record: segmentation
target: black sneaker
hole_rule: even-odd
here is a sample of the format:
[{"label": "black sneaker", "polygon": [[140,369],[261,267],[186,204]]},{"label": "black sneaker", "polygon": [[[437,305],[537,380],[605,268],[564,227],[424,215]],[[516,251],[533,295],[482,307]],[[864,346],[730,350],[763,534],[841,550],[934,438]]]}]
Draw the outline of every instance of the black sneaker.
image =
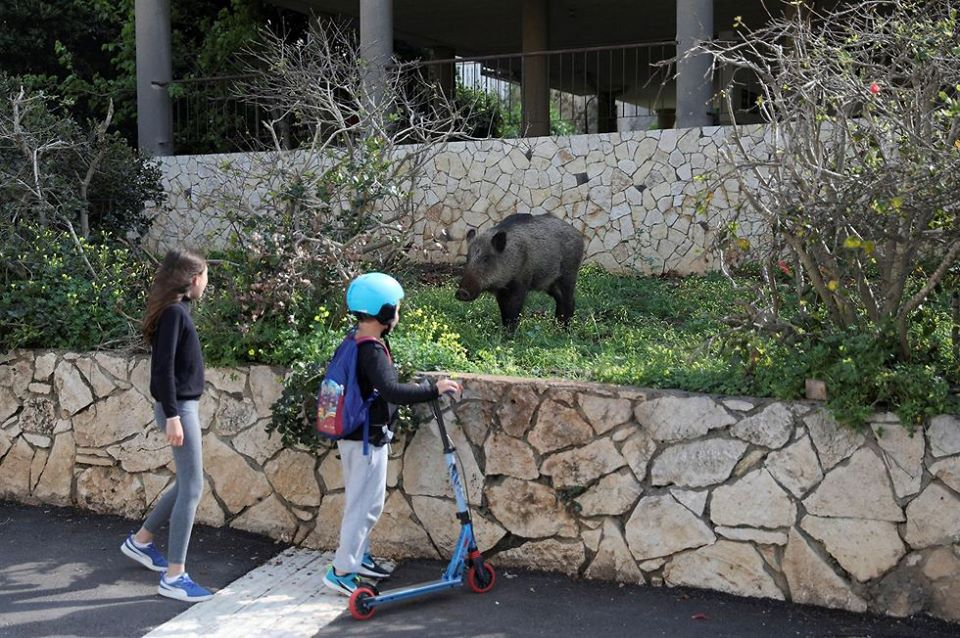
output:
[{"label": "black sneaker", "polygon": [[377,563],[369,553],[365,553],[363,557],[360,567],[357,573],[362,576],[378,579],[385,579],[390,577],[392,571]]}]

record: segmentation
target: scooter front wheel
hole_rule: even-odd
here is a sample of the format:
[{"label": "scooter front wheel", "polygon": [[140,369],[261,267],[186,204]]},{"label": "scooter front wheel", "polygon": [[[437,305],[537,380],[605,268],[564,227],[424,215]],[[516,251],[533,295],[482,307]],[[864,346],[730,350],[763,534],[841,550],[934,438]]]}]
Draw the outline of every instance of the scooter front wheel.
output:
[{"label": "scooter front wheel", "polygon": [[485,593],[490,591],[494,586],[496,579],[496,574],[494,568],[488,563],[482,563],[483,573],[478,573],[477,569],[475,565],[470,566],[467,572],[467,583],[471,590],[476,593]]},{"label": "scooter front wheel", "polygon": [[351,595],[349,601],[349,610],[354,619],[359,620],[366,620],[372,617],[376,611],[375,607],[370,606],[365,603],[367,599],[375,597],[376,593],[369,587],[363,586],[357,588]]}]

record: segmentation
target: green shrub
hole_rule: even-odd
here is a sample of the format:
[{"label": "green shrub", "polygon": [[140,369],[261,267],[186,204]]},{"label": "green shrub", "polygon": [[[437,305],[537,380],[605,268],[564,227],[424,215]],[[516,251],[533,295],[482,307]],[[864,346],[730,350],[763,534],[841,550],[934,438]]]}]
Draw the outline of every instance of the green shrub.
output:
[{"label": "green shrub", "polygon": [[902,362],[895,327],[867,325],[840,331],[819,327],[801,339],[786,343],[754,335],[727,340],[723,349],[745,373],[744,394],[801,400],[805,393],[805,380],[810,378],[824,381],[827,387],[827,406],[838,420],[855,428],[862,427],[870,415],[878,411],[894,411],[908,427],[912,428],[934,415],[959,410],[950,388],[960,383],[956,361],[949,345],[948,315],[934,312],[928,319],[939,326],[933,331],[922,329],[918,321],[910,340],[918,346],[911,361]]},{"label": "green shrub", "polygon": [[316,407],[315,398],[326,365],[343,337],[344,330],[336,330],[330,327],[320,325],[312,334],[304,337],[301,342],[300,357],[289,366],[289,374],[285,377],[281,396],[273,405],[271,422],[267,427],[268,432],[278,432],[285,446],[302,445],[310,449],[318,449],[330,445],[315,434],[313,421]]},{"label": "green shrub", "polygon": [[[123,346],[138,341],[138,326],[151,276],[150,269],[124,248],[81,240],[82,254],[68,234],[49,229],[21,228],[20,234],[0,248],[0,255],[4,264],[3,285],[0,289],[0,351],[23,347],[68,349],[80,351]],[[84,255],[97,275],[94,279],[84,260]]]},{"label": "green shrub", "polygon": [[[489,295],[467,305],[453,299],[453,285],[419,289],[411,294],[407,306],[422,309],[456,327],[468,364],[457,368],[452,360],[445,369],[538,377],[558,377],[731,395],[769,396],[784,399],[803,399],[806,378],[821,378],[828,384],[829,407],[841,421],[858,428],[876,410],[895,410],[906,424],[917,424],[932,415],[958,409],[951,400],[950,387],[960,384],[960,365],[951,346],[952,318],[947,294],[931,299],[911,326],[911,342],[916,347],[910,362],[900,360],[896,330],[869,325],[838,332],[830,329],[820,308],[806,309],[801,338],[788,342],[742,330],[730,331],[724,320],[755,286],[755,276],[740,277],[738,290],[719,275],[680,278],[620,277],[590,266],[584,268],[578,284],[576,318],[568,331],[553,322],[553,300],[539,293],[532,294],[516,334],[510,338],[500,330],[496,305]],[[796,301],[783,312],[798,314]]]},{"label": "green shrub", "polygon": [[244,256],[227,253],[222,260],[212,260],[209,270],[209,287],[195,312],[198,328],[203,331],[202,342],[205,359],[211,366],[230,366],[253,362],[286,365],[292,361],[281,354],[287,342],[300,340],[302,333],[296,321],[290,322],[291,312],[289,308],[274,306],[274,312],[265,313],[259,308],[251,307],[263,281],[260,269]]},{"label": "green shrub", "polygon": [[[402,321],[390,339],[401,379],[408,380],[419,371],[497,374],[530,377],[553,377],[720,394],[803,398],[805,378],[818,378],[827,382],[830,408],[841,421],[857,427],[875,410],[895,410],[907,424],[917,424],[937,413],[958,411],[950,390],[960,384],[951,291],[932,295],[911,324],[910,340],[915,346],[910,361],[899,358],[896,330],[867,324],[838,332],[824,327],[822,311],[814,306],[801,313],[788,306],[783,315],[796,317],[802,337],[787,341],[744,331],[731,332],[724,320],[755,284],[755,276],[743,276],[735,289],[725,277],[621,277],[588,265],[580,275],[575,320],[566,331],[555,323],[553,299],[542,293],[531,293],[515,335],[503,332],[494,299],[488,294],[469,304],[454,300],[454,282],[438,285],[417,284],[415,275],[400,274],[408,293],[401,310]],[[125,342],[135,336],[153,266],[140,263],[127,250],[84,243],[84,251],[99,277],[93,280],[68,236],[46,229],[33,232],[4,255],[4,285],[0,293],[0,348],[45,347],[86,350]],[[288,444],[321,445],[312,432],[312,401],[325,365],[351,322],[342,316],[338,298],[326,301],[292,284],[282,306],[267,312],[251,312],[251,307],[269,308],[256,263],[226,260],[211,264],[211,289],[194,311],[208,366],[222,366],[261,362],[290,368],[271,426]],[[410,413],[403,413],[402,428],[415,427]]]}]

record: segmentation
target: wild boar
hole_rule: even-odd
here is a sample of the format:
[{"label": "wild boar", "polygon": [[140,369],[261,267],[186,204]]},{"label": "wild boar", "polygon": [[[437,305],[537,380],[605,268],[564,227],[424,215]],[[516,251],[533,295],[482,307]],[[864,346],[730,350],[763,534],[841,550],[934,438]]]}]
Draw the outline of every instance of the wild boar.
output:
[{"label": "wild boar", "polygon": [[582,235],[568,223],[549,215],[514,214],[506,218],[493,227],[478,234],[473,228],[467,233],[468,249],[467,261],[456,295],[457,300],[468,302],[474,300],[484,291],[491,291],[498,301],[502,325],[511,330],[516,327],[526,296],[530,290],[545,291],[556,301],[556,319],[566,326],[574,315],[575,305],[574,293],[579,268],[583,258],[584,242]]}]

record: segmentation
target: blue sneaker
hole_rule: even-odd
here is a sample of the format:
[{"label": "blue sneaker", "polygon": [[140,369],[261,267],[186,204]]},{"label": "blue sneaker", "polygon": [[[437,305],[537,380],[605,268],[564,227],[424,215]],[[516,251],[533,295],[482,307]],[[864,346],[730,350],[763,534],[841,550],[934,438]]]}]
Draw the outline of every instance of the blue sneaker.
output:
[{"label": "blue sneaker", "polygon": [[342,575],[337,575],[332,565],[327,571],[323,579],[324,585],[344,595],[349,596],[355,591],[360,584],[358,574],[353,573]]},{"label": "blue sneaker", "polygon": [[161,576],[158,592],[160,595],[179,600],[189,602],[199,602],[207,600],[213,597],[212,593],[197,584],[191,580],[188,574],[185,572],[172,581],[168,581],[165,576]]},{"label": "blue sneaker", "polygon": [[391,574],[391,570],[376,562],[369,552],[364,554],[360,567],[357,573],[362,576],[378,579],[384,579],[389,578]]},{"label": "blue sneaker", "polygon": [[152,571],[161,572],[167,571],[168,563],[153,542],[144,547],[139,547],[134,543],[133,534],[130,534],[121,546],[121,552],[128,557],[139,563]]}]

